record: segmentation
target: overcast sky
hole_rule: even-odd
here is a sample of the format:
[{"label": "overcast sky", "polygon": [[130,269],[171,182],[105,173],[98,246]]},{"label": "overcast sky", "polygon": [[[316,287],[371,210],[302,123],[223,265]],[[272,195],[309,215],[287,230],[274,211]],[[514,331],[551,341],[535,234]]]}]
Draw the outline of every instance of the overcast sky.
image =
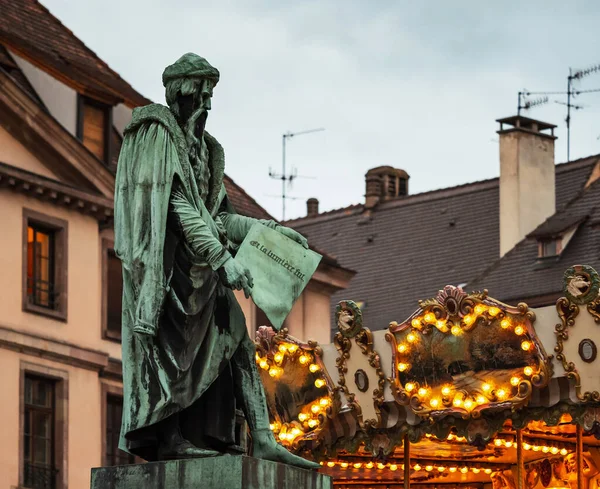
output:
[{"label": "overcast sky", "polygon": [[[404,169],[411,175],[409,191],[415,193],[498,176],[497,118],[516,114],[518,90],[566,90],[568,67],[583,68],[599,63],[598,36],[600,1],[425,1],[277,0],[41,0],[46,7],[139,92],[156,102],[164,102],[161,71],[185,52],[197,52],[220,70],[222,78],[215,90],[207,129],[225,146],[227,173],[278,219],[281,215],[281,183],[268,177],[269,168],[281,172],[281,134],[324,126],[324,132],[295,137],[288,143],[287,162],[306,178],[296,180],[289,193],[299,200],[289,200],[287,218],[305,215],[307,197],[318,197],[322,211],[364,201],[364,173],[374,166],[389,165]],[[576,98],[586,108],[572,113],[571,159],[600,153],[600,93]],[[566,161],[565,107],[553,102],[565,97],[552,95],[548,104],[530,111],[529,116],[557,124],[556,162]],[[600,72],[578,83],[580,89],[600,88]]]}]

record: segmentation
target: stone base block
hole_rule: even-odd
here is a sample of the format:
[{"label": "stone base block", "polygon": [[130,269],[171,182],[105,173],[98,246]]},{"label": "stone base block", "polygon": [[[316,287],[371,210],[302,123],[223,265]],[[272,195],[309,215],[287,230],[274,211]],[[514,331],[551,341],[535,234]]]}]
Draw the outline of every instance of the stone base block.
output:
[{"label": "stone base block", "polygon": [[157,462],[143,464],[96,468],[92,469],[91,489],[333,489],[332,479],[319,473],[245,456],[224,455],[218,457]]}]

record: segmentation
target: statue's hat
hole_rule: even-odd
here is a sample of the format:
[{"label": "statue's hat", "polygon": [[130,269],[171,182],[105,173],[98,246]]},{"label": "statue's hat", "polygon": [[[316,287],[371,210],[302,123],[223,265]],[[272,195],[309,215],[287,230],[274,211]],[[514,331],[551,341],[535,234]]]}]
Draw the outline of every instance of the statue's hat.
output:
[{"label": "statue's hat", "polygon": [[176,62],[165,69],[162,76],[163,85],[166,86],[167,82],[174,79],[183,78],[196,78],[209,79],[213,81],[215,86],[219,79],[219,71],[215,68],[204,58],[193,53],[187,53],[180,57]]}]

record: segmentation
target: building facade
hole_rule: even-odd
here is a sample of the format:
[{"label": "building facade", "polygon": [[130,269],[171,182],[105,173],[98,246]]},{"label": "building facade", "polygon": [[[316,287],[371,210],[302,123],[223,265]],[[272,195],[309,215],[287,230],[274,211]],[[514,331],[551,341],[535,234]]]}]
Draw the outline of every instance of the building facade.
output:
[{"label": "building facade", "polygon": [[[121,301],[121,266],[113,250],[113,197],[116,165],[123,132],[134,107],[151,103],[123,80],[35,0],[0,0],[0,211],[2,226],[0,233],[0,369],[2,392],[0,415],[5,423],[0,451],[0,487],[53,488],[61,489],[89,487],[90,467],[133,462],[131,457],[117,449],[122,403],[120,327]],[[324,341],[329,335],[329,295],[346,286],[353,274],[327,255],[285,324],[296,336]],[[231,201],[240,213],[259,218],[270,218],[269,214],[227,176],[225,182]],[[250,301],[238,295],[251,335],[266,318]]]}]

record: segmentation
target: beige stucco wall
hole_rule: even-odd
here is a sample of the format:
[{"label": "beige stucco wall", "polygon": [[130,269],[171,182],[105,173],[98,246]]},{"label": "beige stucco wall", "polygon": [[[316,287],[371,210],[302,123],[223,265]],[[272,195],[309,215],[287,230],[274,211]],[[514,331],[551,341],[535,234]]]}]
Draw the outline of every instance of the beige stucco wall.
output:
[{"label": "beige stucco wall", "polygon": [[546,137],[519,131],[514,131],[500,135],[500,252],[503,256],[528,234],[555,212],[555,185],[554,140]]},{"label": "beige stucco wall", "polygon": [[77,92],[17,55],[13,52],[10,53],[50,112],[72,135],[76,136],[77,112]]},{"label": "beige stucco wall", "polygon": [[[114,357],[120,358],[120,345],[113,342],[101,340],[101,271],[100,244],[98,237],[98,223],[96,219],[65,208],[48,205],[36,199],[3,190],[0,194],[0,208],[2,212],[3,231],[0,235],[0,268],[3,272],[0,276],[0,324],[12,328],[58,339],[93,349],[102,349]],[[68,221],[68,320],[65,322],[22,311],[22,251],[23,207]]]},{"label": "beige stucco wall", "polygon": [[68,487],[75,489],[89,487],[90,468],[101,464],[102,459],[101,428],[101,389],[97,372],[69,366],[64,364],[41,359],[8,350],[2,348],[0,356],[0,367],[3,397],[0,403],[0,417],[3,421],[2,440],[0,447],[0,487],[5,488],[17,487],[19,480],[19,448],[20,396],[20,365],[22,361],[68,372],[68,438],[67,443]]},{"label": "beige stucco wall", "polygon": [[50,178],[58,180],[58,177],[30,152],[6,130],[0,126],[0,162],[7,164]]}]

